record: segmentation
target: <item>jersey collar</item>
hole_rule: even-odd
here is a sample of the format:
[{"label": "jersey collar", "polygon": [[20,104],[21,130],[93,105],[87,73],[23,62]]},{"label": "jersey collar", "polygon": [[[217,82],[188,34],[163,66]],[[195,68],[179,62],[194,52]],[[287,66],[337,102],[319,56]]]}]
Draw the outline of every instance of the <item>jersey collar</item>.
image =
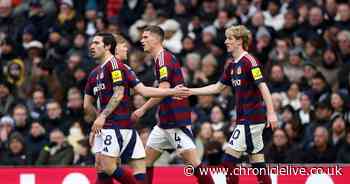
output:
[{"label": "jersey collar", "polygon": [[242,53],[235,61],[234,59],[234,63],[238,63],[239,61],[240,59],[241,61],[242,57],[246,55],[247,54],[249,54],[245,51],[243,52]]},{"label": "jersey collar", "polygon": [[161,49],[155,58],[155,62],[157,62],[158,59],[160,62],[160,58],[161,59],[163,55],[162,54],[164,51],[164,49]]}]

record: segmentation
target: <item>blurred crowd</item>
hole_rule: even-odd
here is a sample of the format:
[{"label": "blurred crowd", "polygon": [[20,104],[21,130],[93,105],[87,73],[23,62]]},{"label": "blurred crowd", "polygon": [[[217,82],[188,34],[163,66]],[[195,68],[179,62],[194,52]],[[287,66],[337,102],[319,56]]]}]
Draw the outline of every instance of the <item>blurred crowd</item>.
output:
[{"label": "blurred crowd", "polygon": [[[350,4],[348,0],[84,0],[0,0],[0,165],[93,165],[94,159],[87,137],[92,123],[84,116],[83,105],[83,93],[88,74],[96,64],[89,56],[88,45],[92,35],[97,32],[110,32],[123,35],[129,42],[128,64],[133,68],[140,80],[150,87],[154,84],[153,59],[141,50],[140,36],[145,25],[159,25],[165,32],[164,46],[176,55],[181,63],[186,86],[198,87],[217,82],[226,64],[232,60],[225,47],[225,29],[233,25],[242,24],[250,28],[251,34],[249,51],[262,63],[264,76],[273,97],[273,103],[279,119],[278,129],[273,131],[268,129],[264,132],[266,160],[271,163],[350,163],[350,114],[349,110],[350,76]],[[228,89],[215,96],[190,97],[192,112],[193,129],[199,156],[205,163],[213,165],[218,164],[222,158],[223,151],[234,127],[236,119],[234,97],[234,91]],[[141,138],[145,143],[155,121],[156,108],[146,114],[135,126],[139,131]],[[168,150],[157,163],[163,165],[180,163],[175,152]],[[137,109],[148,100],[136,93],[132,99],[130,108]]]}]

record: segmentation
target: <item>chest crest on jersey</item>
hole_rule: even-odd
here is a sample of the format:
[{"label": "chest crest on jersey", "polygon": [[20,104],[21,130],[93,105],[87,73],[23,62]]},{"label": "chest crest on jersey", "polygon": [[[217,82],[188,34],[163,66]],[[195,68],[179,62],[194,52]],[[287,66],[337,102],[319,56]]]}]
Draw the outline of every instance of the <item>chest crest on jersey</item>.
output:
[{"label": "chest crest on jersey", "polygon": [[242,69],[239,65],[239,67],[237,67],[236,74],[239,75],[242,73]]},{"label": "chest crest on jersey", "polygon": [[232,82],[233,87],[237,87],[241,86],[241,80],[237,77],[242,74],[242,67],[240,66],[236,67],[238,68],[234,68],[231,70]]}]

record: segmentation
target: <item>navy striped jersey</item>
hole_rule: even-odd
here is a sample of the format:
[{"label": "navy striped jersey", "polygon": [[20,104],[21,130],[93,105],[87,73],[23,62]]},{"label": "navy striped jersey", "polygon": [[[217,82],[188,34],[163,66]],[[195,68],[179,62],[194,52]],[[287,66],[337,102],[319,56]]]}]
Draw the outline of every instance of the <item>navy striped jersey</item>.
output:
[{"label": "navy striped jersey", "polygon": [[[191,112],[189,105],[188,99],[186,98],[179,100],[174,99],[171,97],[165,97],[161,102],[158,109],[158,115],[159,121],[158,126],[165,129],[181,127],[186,126],[191,124],[190,112]],[[173,88],[178,85],[184,84],[184,81],[181,68],[179,62],[173,54],[168,51],[164,50],[160,52],[160,53],[155,60],[155,72],[156,78],[159,83],[166,81],[170,83],[170,87]]]},{"label": "navy striped jersey", "polygon": [[97,100],[97,105],[99,112],[102,112],[107,105],[113,94],[113,87],[120,86],[124,86],[124,96],[118,106],[114,110],[106,119],[104,126],[104,128],[132,128],[133,125],[130,119],[129,103],[130,97],[130,89],[136,86],[140,82],[131,68],[115,58],[113,56],[110,60],[103,64],[96,67],[90,74],[87,83],[85,87],[85,93],[96,98]]},{"label": "navy striped jersey", "polygon": [[266,123],[266,107],[261,93],[258,87],[258,83],[265,82],[261,70],[261,66],[259,62],[252,56],[246,52],[243,52],[239,58],[234,61],[230,62],[220,80],[221,83],[229,86],[233,86],[235,93],[235,100],[237,115],[237,124],[251,124]]}]

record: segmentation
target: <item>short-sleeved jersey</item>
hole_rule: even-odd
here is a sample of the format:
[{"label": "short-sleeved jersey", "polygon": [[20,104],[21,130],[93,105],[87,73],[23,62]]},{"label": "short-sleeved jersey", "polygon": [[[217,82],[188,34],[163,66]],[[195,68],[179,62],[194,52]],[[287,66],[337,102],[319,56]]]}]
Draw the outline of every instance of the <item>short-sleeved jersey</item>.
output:
[{"label": "short-sleeved jersey", "polygon": [[85,93],[96,98],[97,100],[97,106],[99,111],[102,112],[107,105],[114,92],[113,93],[113,88],[117,86],[124,86],[124,95],[120,103],[114,110],[106,119],[105,123],[104,128],[132,128],[132,123],[130,120],[129,102],[130,96],[130,89],[136,86],[140,82],[131,68],[115,58],[113,56],[110,60],[103,64],[96,67],[90,74],[87,83],[85,87]]},{"label": "short-sleeved jersey", "polygon": [[[191,124],[190,112],[191,112],[187,98],[180,100],[173,99],[172,97],[165,97],[161,102],[158,109],[158,114],[159,122],[158,126],[165,129],[181,127],[186,126]],[[170,83],[170,87],[173,88],[178,85],[184,84],[184,81],[179,61],[176,58],[173,54],[168,51],[163,50],[158,56],[155,60],[155,72],[156,78],[159,83],[166,81]]]},{"label": "short-sleeved jersey", "polygon": [[220,80],[221,83],[229,86],[233,86],[235,93],[235,99],[237,115],[237,124],[257,124],[266,122],[266,106],[263,100],[263,98],[258,86],[259,83],[264,82],[264,79],[261,70],[261,66],[259,62],[252,56],[245,51],[239,58],[234,61],[230,62]]}]

